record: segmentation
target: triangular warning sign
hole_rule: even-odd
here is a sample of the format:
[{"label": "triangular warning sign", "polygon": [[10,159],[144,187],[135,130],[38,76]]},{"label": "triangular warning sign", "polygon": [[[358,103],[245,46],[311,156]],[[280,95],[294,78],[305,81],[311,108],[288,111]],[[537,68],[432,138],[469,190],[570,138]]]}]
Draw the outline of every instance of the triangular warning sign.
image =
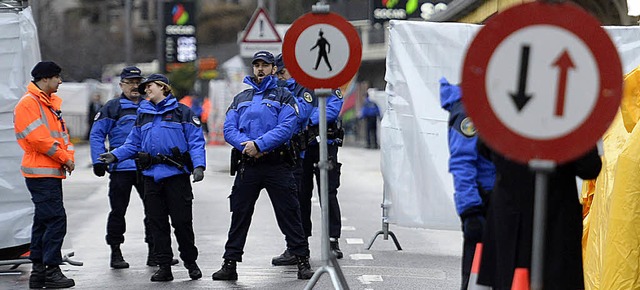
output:
[{"label": "triangular warning sign", "polygon": [[255,11],[250,20],[245,30],[244,36],[241,42],[250,43],[281,43],[282,40],[273,23],[264,9],[260,7]]}]

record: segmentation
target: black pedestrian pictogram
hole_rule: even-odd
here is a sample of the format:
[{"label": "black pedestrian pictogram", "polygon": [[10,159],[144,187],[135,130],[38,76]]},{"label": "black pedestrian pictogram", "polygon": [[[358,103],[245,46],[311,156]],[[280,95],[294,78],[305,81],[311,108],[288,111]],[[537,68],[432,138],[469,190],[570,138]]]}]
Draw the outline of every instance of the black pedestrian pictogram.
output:
[{"label": "black pedestrian pictogram", "polygon": [[329,69],[329,71],[333,71],[328,59],[328,53],[330,53],[330,44],[323,36],[324,32],[320,29],[319,33],[319,37],[316,43],[310,50],[311,51],[315,49],[317,47],[319,48],[318,55],[314,69],[315,70],[317,70],[321,59],[325,59],[324,60],[327,65]]}]

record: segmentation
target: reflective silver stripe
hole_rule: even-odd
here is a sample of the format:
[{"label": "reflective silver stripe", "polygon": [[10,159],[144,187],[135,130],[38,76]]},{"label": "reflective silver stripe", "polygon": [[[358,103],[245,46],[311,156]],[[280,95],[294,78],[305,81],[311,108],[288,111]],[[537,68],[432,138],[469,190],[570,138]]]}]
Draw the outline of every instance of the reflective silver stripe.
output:
[{"label": "reflective silver stripe", "polygon": [[75,150],[73,145],[68,145],[67,147],[67,151],[74,151]]},{"label": "reflective silver stripe", "polygon": [[24,173],[29,174],[44,175],[65,176],[65,174],[62,168],[36,168],[26,167],[22,166],[21,169]]},{"label": "reflective silver stripe", "polygon": [[58,138],[63,138],[64,134],[58,131],[50,131],[50,133],[51,137]]},{"label": "reflective silver stripe", "polygon": [[62,132],[62,137],[65,143],[65,145],[70,145],[69,135],[65,132]]},{"label": "reflective silver stripe", "polygon": [[51,131],[50,127],[47,120],[44,110],[40,102],[36,97],[29,93],[27,94],[32,97],[35,100],[39,107],[41,115],[41,119],[42,121],[49,131]]},{"label": "reflective silver stripe", "polygon": [[51,148],[45,153],[49,156],[53,156],[58,148],[59,146],[59,142],[55,141]]},{"label": "reflective silver stripe", "polygon": [[41,119],[36,119],[38,120],[35,120],[25,128],[22,132],[16,133],[16,137],[17,139],[21,139],[25,138],[28,134],[35,130],[35,129],[41,125],[43,125],[43,123]]}]

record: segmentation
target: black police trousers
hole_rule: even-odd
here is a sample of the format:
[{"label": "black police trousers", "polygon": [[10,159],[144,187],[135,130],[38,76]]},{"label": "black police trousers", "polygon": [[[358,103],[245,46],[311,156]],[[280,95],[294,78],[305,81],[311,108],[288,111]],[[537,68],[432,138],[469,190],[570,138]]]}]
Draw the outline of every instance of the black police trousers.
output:
[{"label": "black police trousers", "polygon": [[[312,235],[311,208],[312,206],[311,202],[314,187],[313,178],[315,175],[318,188],[319,197],[320,195],[320,170],[314,164],[318,163],[319,159],[319,144],[308,146],[303,160],[302,191],[298,194],[300,205],[303,228],[307,237]],[[329,236],[332,238],[340,238],[341,234],[341,213],[339,203],[337,197],[337,190],[340,185],[341,165],[338,161],[337,155],[338,151],[338,146],[334,144],[328,144],[328,161],[333,164],[333,168],[328,171],[328,187],[329,209]]]},{"label": "black police trousers", "polygon": [[25,178],[27,188],[30,192],[35,208],[31,235],[30,258],[34,263],[41,263],[52,266],[56,266],[62,264],[62,257],[61,250],[67,227],[67,218],[63,203],[62,184],[62,179],[58,178]]},{"label": "black police trousers", "polygon": [[158,264],[163,265],[169,265],[173,257],[171,245],[171,226],[173,226],[180,254],[180,258],[186,263],[192,263],[196,261],[198,256],[198,251],[195,245],[195,239],[193,227],[192,208],[193,195],[190,180],[188,174],[181,174],[165,178],[159,182],[155,182],[153,177],[144,176],[145,204],[147,212],[153,240],[154,248]]},{"label": "black police trousers", "polygon": [[223,257],[225,259],[241,262],[245,244],[256,202],[262,189],[266,189],[273,207],[278,225],[285,238],[287,247],[291,253],[297,256],[309,256],[309,249],[308,242],[304,234],[301,222],[299,205],[297,197],[297,186],[292,172],[293,168],[282,160],[272,162],[262,162],[254,164],[241,164],[229,197],[232,216],[230,227]]},{"label": "black police trousers", "polygon": [[[112,245],[117,245],[124,242],[124,234],[126,230],[126,223],[125,216],[130,200],[132,187],[135,187],[144,205],[144,194],[143,185],[137,181],[137,171],[115,171],[110,173],[109,192],[108,194],[111,210],[108,216],[106,240],[107,244]],[[152,240],[145,206],[145,216],[144,220],[145,230],[145,242],[152,245]]]}]

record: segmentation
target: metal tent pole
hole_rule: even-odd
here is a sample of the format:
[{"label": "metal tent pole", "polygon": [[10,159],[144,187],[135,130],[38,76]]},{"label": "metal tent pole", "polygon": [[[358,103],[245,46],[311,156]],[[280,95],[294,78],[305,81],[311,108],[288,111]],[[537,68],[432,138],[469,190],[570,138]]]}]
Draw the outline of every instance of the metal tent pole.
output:
[{"label": "metal tent pole", "polygon": [[386,201],[386,190],[383,189],[383,203],[381,203],[382,213],[382,229],[376,232],[367,246],[365,250],[370,250],[375,240],[379,235],[383,235],[383,240],[388,240],[389,235],[391,236],[396,246],[397,250],[402,250],[397,238],[393,232],[389,230],[388,213],[387,214],[389,204]]}]

